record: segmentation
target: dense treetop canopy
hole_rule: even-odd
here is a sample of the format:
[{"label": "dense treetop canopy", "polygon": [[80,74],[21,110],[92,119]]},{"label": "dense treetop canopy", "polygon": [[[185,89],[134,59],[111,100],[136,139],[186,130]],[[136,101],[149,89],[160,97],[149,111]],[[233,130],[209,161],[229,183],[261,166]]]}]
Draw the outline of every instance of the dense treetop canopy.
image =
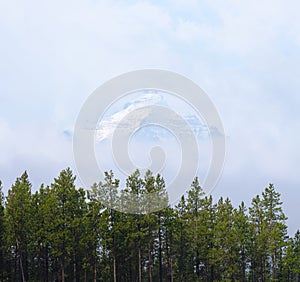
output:
[{"label": "dense treetop canopy", "polygon": [[152,191],[158,192],[164,200],[168,201],[163,176],[153,175],[149,170],[144,176],[137,171],[127,178],[126,187],[118,194],[120,182],[114,176],[112,171],[105,173],[104,181],[93,185],[88,192],[75,186],[75,176],[69,168],[62,171],[49,187],[42,185],[37,192],[32,193],[30,180],[26,171],[16,180],[5,198],[2,192],[2,186],[0,181],[0,281],[138,281],[300,281],[300,234],[299,230],[292,239],[287,234],[286,217],[283,212],[279,194],[271,183],[261,194],[254,197],[248,209],[243,202],[237,207],[232,206],[230,199],[219,198],[215,204],[211,196],[205,195],[196,176],[187,193],[180,200],[176,206],[171,206],[153,213],[148,213],[150,202],[141,201],[138,207],[144,213],[126,214],[105,206],[105,199],[110,196],[118,203],[123,203],[132,199],[132,195],[139,196]]}]

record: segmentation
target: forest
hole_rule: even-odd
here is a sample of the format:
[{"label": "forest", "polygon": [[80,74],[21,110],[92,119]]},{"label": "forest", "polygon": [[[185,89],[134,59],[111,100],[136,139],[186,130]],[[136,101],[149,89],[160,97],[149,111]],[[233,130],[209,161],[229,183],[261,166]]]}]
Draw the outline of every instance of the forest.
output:
[{"label": "forest", "polygon": [[[286,222],[287,218],[283,211],[280,195],[271,184],[263,190],[262,194],[254,197],[248,208],[242,201],[238,207],[234,207],[228,198],[213,199],[211,195],[205,195],[196,176],[187,191],[176,204],[152,213],[133,214],[125,213],[107,207],[102,203],[103,195],[113,195],[121,201],[126,201],[130,195],[141,195],[155,190],[168,201],[165,182],[161,175],[154,175],[149,171],[142,175],[138,170],[127,177],[125,187],[119,192],[120,181],[116,179],[112,171],[106,172],[103,182],[94,184],[89,191],[75,186],[76,175],[67,167],[49,186],[42,185],[34,194],[27,172],[20,175],[4,197],[2,184],[0,192],[0,281],[92,281],[119,282],[168,281],[300,281],[300,234],[298,230],[293,238],[288,235]],[[142,211],[148,209],[141,206]]]}]

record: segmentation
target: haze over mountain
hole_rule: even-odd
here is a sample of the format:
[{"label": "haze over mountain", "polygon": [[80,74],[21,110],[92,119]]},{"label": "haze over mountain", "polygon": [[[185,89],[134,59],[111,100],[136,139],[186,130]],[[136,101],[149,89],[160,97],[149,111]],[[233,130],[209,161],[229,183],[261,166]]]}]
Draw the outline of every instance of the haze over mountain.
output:
[{"label": "haze over mountain", "polygon": [[[213,192],[214,198],[229,196],[235,207],[243,200],[252,198],[271,182],[281,194],[291,234],[299,227],[299,208],[300,118],[300,79],[300,2],[278,0],[229,2],[225,1],[197,1],[193,0],[151,1],[24,1],[0,1],[0,78],[0,176],[6,193],[18,176],[27,170],[35,191],[43,183],[50,184],[61,170],[69,166],[76,172],[72,148],[72,135],[77,116],[87,97],[98,87],[111,78],[128,71],[147,68],[158,68],[171,70],[187,76],[205,90],[219,111],[226,132],[226,160],[222,177]],[[149,154],[143,154],[143,160],[134,155],[134,137],[131,145],[132,157],[143,166],[147,164]],[[135,138],[139,138],[147,132],[137,132]],[[166,148],[178,148],[174,139],[174,145]],[[176,156],[178,151],[174,151],[171,155]],[[102,154],[104,159],[108,151]]]}]

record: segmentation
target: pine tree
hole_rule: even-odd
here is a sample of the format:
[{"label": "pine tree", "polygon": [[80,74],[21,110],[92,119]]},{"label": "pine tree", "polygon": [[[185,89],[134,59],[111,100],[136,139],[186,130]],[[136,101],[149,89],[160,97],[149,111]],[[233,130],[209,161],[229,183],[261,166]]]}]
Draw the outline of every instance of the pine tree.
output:
[{"label": "pine tree", "polygon": [[[121,201],[123,205],[130,209],[133,214],[127,216],[129,222],[127,223],[130,231],[131,231],[127,240],[133,251],[130,264],[134,266],[132,272],[134,277],[137,277],[137,281],[140,282],[142,281],[143,273],[143,263],[142,244],[144,240],[145,235],[143,232],[144,224],[144,220],[145,204],[143,196],[145,192],[144,189],[144,183],[141,177],[139,170],[137,170],[126,179],[126,188],[122,190]],[[135,264],[138,267],[134,267]]]},{"label": "pine tree", "polygon": [[196,275],[191,275],[191,278],[196,281],[200,280],[201,270],[201,265],[203,265],[203,261],[201,259],[201,249],[203,246],[203,235],[201,225],[205,222],[202,222],[201,217],[203,206],[203,199],[204,193],[200,185],[197,176],[191,184],[191,188],[188,192],[187,204],[187,208],[188,214],[187,214],[189,225],[188,227],[191,233],[190,232],[191,239],[193,243],[190,247],[190,251],[192,254],[192,268]]},{"label": "pine tree", "polygon": [[249,209],[250,213],[250,219],[251,223],[250,226],[252,235],[251,258],[251,277],[255,280],[260,279],[260,281],[267,281],[271,279],[275,281],[280,276],[279,269],[283,255],[284,248],[287,244],[287,227],[285,223],[286,217],[282,210],[282,203],[280,200],[280,194],[275,191],[274,187],[271,183],[262,194],[262,199],[258,196],[252,200],[252,207]]},{"label": "pine tree", "polygon": [[215,262],[216,266],[218,275],[218,279],[222,281],[233,281],[235,273],[237,273],[238,269],[237,234],[234,225],[233,217],[234,213],[234,209],[229,199],[225,199],[225,201],[221,198],[218,203],[217,208],[216,218],[215,233],[215,245],[216,251],[215,256],[216,260]]},{"label": "pine tree", "polygon": [[158,272],[156,280],[160,282],[164,281],[168,281],[173,282],[175,278],[174,277],[175,273],[176,261],[177,256],[176,253],[176,235],[175,237],[176,231],[176,213],[174,208],[168,207],[163,210],[158,212],[157,211],[158,219],[158,246],[157,244],[158,252],[158,268],[157,272]]},{"label": "pine tree", "polygon": [[285,254],[285,255],[282,261],[282,269],[281,278],[280,276],[281,281],[293,281],[297,282],[300,281],[300,232],[298,229],[294,237],[289,239]]},{"label": "pine tree", "polygon": [[216,267],[215,263],[216,251],[216,241],[215,243],[216,237],[215,231],[216,219],[216,206],[217,205],[213,204],[212,196],[206,196],[203,200],[202,204],[203,208],[200,214],[201,218],[200,232],[202,244],[200,251],[202,251],[200,255],[202,263],[201,272],[201,276],[203,277],[202,281],[213,281],[215,278]]},{"label": "pine tree", "polygon": [[[155,178],[152,173],[148,170],[145,174],[143,184],[144,186],[145,194],[154,194],[154,197],[146,197],[145,207],[146,213],[144,217],[145,221],[145,229],[147,240],[147,245],[148,255],[147,262],[148,278],[148,282],[153,281],[153,274],[154,262],[158,260],[159,268],[159,279],[162,280],[163,262],[162,239],[162,230],[161,225],[162,223],[161,212],[151,212],[154,211],[159,210],[161,206],[167,206],[168,200],[167,193],[165,189],[165,183],[163,178],[158,174]],[[155,238],[157,238],[158,252],[155,252]]]},{"label": "pine tree", "polygon": [[291,272],[293,276],[294,281],[300,281],[300,232],[298,229],[293,239],[292,240],[292,244],[293,258],[294,258],[293,262],[291,266]]},{"label": "pine tree", "polygon": [[[151,201],[150,202],[146,202],[146,207],[145,207],[147,212],[145,215],[145,231],[147,235],[145,236],[147,241],[147,263],[148,281],[151,282],[153,281],[153,267],[154,255],[155,255],[153,251],[154,245],[154,238],[157,228],[158,228],[157,223],[157,219],[156,214],[150,212],[155,204],[155,202]],[[146,191],[144,192],[149,193],[157,192],[154,190],[157,190],[155,186],[155,179],[153,175],[149,170],[145,174],[143,183]]]},{"label": "pine tree", "polygon": [[77,257],[79,250],[80,235],[78,231],[79,226],[81,225],[80,216],[82,212],[82,207],[84,200],[84,194],[83,190],[77,191],[75,187],[75,177],[69,168],[60,172],[59,177],[54,179],[54,182],[51,186],[53,197],[51,203],[51,209],[54,213],[53,216],[52,229],[50,235],[51,253],[59,260],[60,276],[61,281],[64,282],[66,277],[67,272],[69,272],[74,281],[79,280],[77,271],[78,263]]},{"label": "pine tree", "polygon": [[254,198],[253,198],[251,207],[249,208],[250,220],[251,251],[250,262],[250,277],[251,281],[265,281],[268,279],[267,272],[268,265],[267,254],[267,235],[268,237],[267,231],[265,217],[263,209],[263,205],[260,197],[258,195]]},{"label": "pine tree", "polygon": [[6,260],[7,258],[6,253],[5,234],[6,232],[4,224],[4,219],[5,221],[4,214],[4,208],[5,210],[4,203],[4,195],[2,191],[2,183],[0,180],[0,281],[5,281],[5,280],[7,277],[7,270],[6,265],[7,267]]},{"label": "pine tree", "polygon": [[51,280],[49,276],[51,267],[51,260],[50,251],[51,247],[50,244],[50,240],[51,236],[50,231],[52,228],[52,218],[53,214],[51,209],[49,205],[51,196],[51,192],[49,186],[44,187],[42,184],[40,188],[33,196],[34,209],[34,213],[33,220],[35,224],[32,226],[34,235],[35,249],[35,254],[37,259],[36,272],[36,280],[47,281]]},{"label": "pine tree", "polygon": [[29,249],[29,245],[31,241],[32,233],[31,223],[32,217],[32,208],[31,185],[26,170],[21,177],[17,178],[16,182],[8,192],[5,217],[5,225],[7,237],[7,241],[10,247],[10,252],[14,257],[14,271],[12,280],[27,281],[29,278],[29,266],[30,262]]},{"label": "pine tree", "polygon": [[268,256],[270,267],[270,271],[273,282],[278,278],[279,274],[279,267],[283,254],[283,250],[287,243],[286,241],[287,237],[287,227],[285,223],[287,218],[284,214],[282,208],[282,203],[280,200],[280,193],[276,192],[273,184],[270,184],[265,190],[262,194],[262,203],[264,211],[266,226],[267,240],[268,244],[267,248]]},{"label": "pine tree", "polygon": [[182,196],[180,202],[175,206],[176,212],[176,221],[175,219],[176,232],[174,233],[175,241],[175,252],[177,253],[177,257],[175,266],[177,270],[175,279],[181,282],[188,281],[193,273],[193,263],[192,256],[190,250],[192,241],[191,234],[188,223],[188,212],[186,200],[184,196]]},{"label": "pine tree", "polygon": [[243,201],[238,208],[234,210],[233,216],[233,220],[234,224],[233,226],[235,234],[236,243],[235,245],[237,254],[236,261],[238,267],[234,276],[235,280],[242,281],[247,281],[247,273],[249,268],[250,242],[250,230],[249,221],[246,207]]},{"label": "pine tree", "polygon": [[84,216],[85,226],[85,238],[84,242],[85,250],[89,250],[89,252],[85,252],[85,255],[83,259],[84,281],[92,281],[96,282],[98,278],[99,274],[97,270],[99,265],[100,259],[99,260],[100,255],[101,243],[102,236],[100,227],[101,221],[101,213],[103,210],[103,204],[100,203],[95,195],[92,191],[97,190],[99,185],[95,184],[92,187],[91,191],[88,191],[87,197],[88,199],[86,212]]},{"label": "pine tree", "polygon": [[117,260],[118,248],[119,246],[117,237],[119,213],[113,208],[118,208],[118,201],[119,203],[118,195],[119,179],[114,179],[114,175],[112,171],[109,172],[105,172],[104,182],[100,182],[96,191],[94,185],[93,194],[97,196],[98,203],[103,203],[103,205],[107,207],[101,215],[101,222],[100,222],[104,236],[102,242],[106,250],[110,251],[112,262],[112,272],[113,281],[116,282],[117,280],[117,276],[118,258]]}]

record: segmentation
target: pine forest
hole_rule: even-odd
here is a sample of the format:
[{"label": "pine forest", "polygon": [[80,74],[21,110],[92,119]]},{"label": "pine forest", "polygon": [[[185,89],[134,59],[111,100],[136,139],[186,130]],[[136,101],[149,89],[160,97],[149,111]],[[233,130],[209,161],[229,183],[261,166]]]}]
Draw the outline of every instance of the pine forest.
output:
[{"label": "pine forest", "polygon": [[104,195],[112,195],[121,201],[125,201],[132,195],[138,196],[153,191],[157,191],[162,198],[168,201],[164,178],[160,175],[154,175],[149,171],[143,175],[137,170],[126,179],[126,184],[119,194],[120,181],[115,178],[112,171],[106,172],[104,181],[93,185],[89,191],[75,186],[75,174],[69,168],[62,171],[50,186],[42,185],[34,194],[27,172],[20,176],[4,196],[2,184],[0,198],[0,281],[75,281],[133,282],[152,281],[185,281],[300,281],[300,231],[293,236],[288,235],[285,215],[282,206],[280,195],[272,184],[265,188],[261,194],[253,198],[250,206],[246,207],[243,201],[235,208],[228,198],[213,199],[211,195],[205,195],[196,176],[184,196],[174,205],[152,213],[147,213],[147,205],[139,207],[143,213],[135,214],[123,213],[105,206],[102,202]]}]

